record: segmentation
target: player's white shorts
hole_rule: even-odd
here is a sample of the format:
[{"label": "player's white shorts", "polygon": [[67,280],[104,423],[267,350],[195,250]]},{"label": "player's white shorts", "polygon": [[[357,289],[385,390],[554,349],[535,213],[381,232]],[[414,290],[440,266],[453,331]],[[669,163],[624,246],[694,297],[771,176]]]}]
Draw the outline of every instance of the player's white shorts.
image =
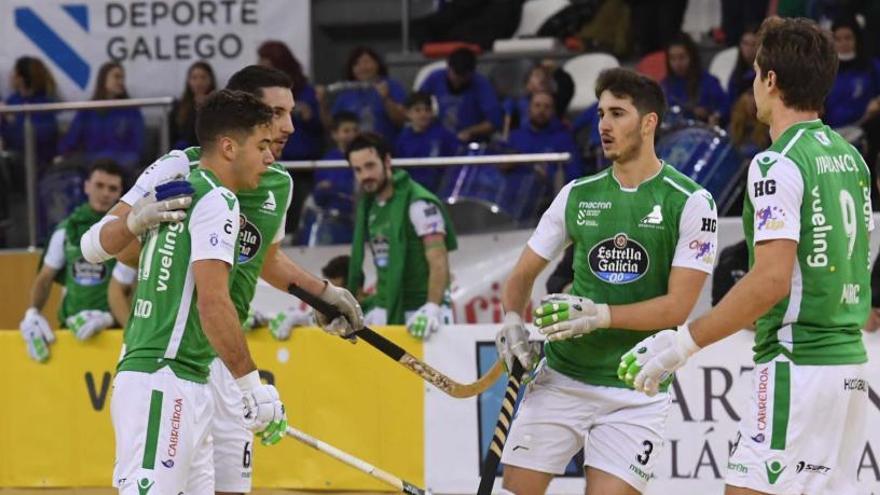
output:
[{"label": "player's white shorts", "polygon": [[868,383],[864,365],[810,366],[796,365],[781,356],[772,362],[756,365],[747,413],[740,420],[738,437],[727,465],[726,484],[772,494],[858,494],[856,474],[865,433]]},{"label": "player's white shorts", "polygon": [[566,466],[580,449],[584,448],[584,464],[612,474],[640,491],[644,491],[661,450],[670,400],[668,393],[661,393],[653,397],[628,389],[586,384],[561,374],[542,363],[535,378],[528,386],[517,412],[500,460],[504,464],[552,474],[563,474]]},{"label": "player's white shorts", "polygon": [[166,367],[154,373],[122,371],[115,376],[111,404],[111,415],[116,439],[116,463],[114,467],[113,484],[122,495],[162,494],[213,495],[214,489],[213,451],[210,432],[213,414],[213,401],[207,385],[178,378]]},{"label": "player's white shorts", "polygon": [[210,367],[209,383],[214,403],[214,420],[211,430],[213,437],[214,451],[215,487],[218,492],[247,493],[251,491],[252,483],[252,457],[254,434],[243,425],[243,399],[242,394],[234,378],[220,359],[215,358]]}]

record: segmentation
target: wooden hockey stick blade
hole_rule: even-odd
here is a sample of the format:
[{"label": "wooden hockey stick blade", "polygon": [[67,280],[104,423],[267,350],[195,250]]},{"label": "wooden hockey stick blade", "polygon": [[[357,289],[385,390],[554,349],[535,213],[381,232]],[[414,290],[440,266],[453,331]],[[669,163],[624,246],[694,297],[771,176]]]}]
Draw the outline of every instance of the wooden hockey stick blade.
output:
[{"label": "wooden hockey stick blade", "polygon": [[515,405],[522,379],[525,374],[520,361],[515,359],[512,371],[509,376],[508,382],[497,421],[495,431],[482,467],[481,479],[477,495],[491,495],[495,480],[497,470],[513,417]]},{"label": "wooden hockey stick blade", "polygon": [[[401,347],[368,327],[364,327],[353,334],[363,340],[437,388],[453,398],[467,398],[480,394],[492,386],[502,374],[503,368],[501,361],[497,361],[489,371],[475,382],[467,384],[459,383],[408,353]],[[290,285],[288,291],[328,317],[333,319],[341,315],[336,308],[310,293],[295,285]]]},{"label": "wooden hockey stick blade", "polygon": [[288,425],[286,433],[290,436],[307,445],[340,461],[390,485],[407,494],[414,495],[425,495],[426,491],[406,481],[399,478],[333,446],[326,443]]}]

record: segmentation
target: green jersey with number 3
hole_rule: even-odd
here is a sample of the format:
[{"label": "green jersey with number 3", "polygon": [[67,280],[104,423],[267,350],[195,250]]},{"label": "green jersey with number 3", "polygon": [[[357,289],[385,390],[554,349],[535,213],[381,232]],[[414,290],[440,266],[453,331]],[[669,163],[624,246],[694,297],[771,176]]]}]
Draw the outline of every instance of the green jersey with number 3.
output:
[{"label": "green jersey with number 3", "polygon": [[792,273],[790,294],[759,319],[756,326],[755,361],[762,364],[781,354],[797,364],[810,365],[858,364],[868,361],[861,334],[871,302],[869,238],[873,225],[870,197],[871,177],[860,154],[839,135],[819,120],[798,123],[787,129],[768,150],[759,154],[753,159],[748,172],[748,190],[743,213],[743,223],[749,249],[750,266],[754,261],[755,243],[786,238],[797,242],[797,259]]}]

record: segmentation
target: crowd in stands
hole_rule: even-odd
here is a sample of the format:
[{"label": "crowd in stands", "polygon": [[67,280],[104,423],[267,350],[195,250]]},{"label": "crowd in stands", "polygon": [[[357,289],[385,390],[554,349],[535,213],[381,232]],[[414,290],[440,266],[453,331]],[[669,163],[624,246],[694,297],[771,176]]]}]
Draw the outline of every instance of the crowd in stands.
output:
[{"label": "crowd in stands", "polygon": [[[528,194],[549,199],[565,182],[608,166],[601,154],[596,103],[575,115],[568,110],[576,82],[556,61],[538,61],[525,75],[518,94],[500,99],[490,79],[477,70],[478,55],[466,47],[450,52],[445,67],[433,71],[411,92],[391,76],[381,55],[368,47],[353,48],[337,82],[319,86],[310,81],[292,51],[280,41],[266,41],[254,55],[257,63],[281,70],[290,77],[296,104],[293,117],[295,131],[282,151],[281,160],[343,160],[346,147],[359,132],[375,132],[391,143],[397,159],[477,154],[567,152],[573,157],[569,163],[499,166],[499,178],[520,194],[522,182],[530,184]],[[671,109],[666,127],[672,131],[689,125],[723,129],[742,163],[770,144],[767,127],[758,121],[752,92],[758,16],[744,14],[735,2],[724,2],[721,42],[737,47],[736,62],[726,81],[711,74],[696,42],[687,34],[664,28],[639,44],[645,52],[662,40],[661,64],[653,76],[661,82]],[[825,9],[814,2],[780,2],[779,8],[821,16],[838,15],[829,25],[840,59],[839,73],[822,118],[861,146],[872,171],[880,148],[880,64],[863,24],[875,22],[871,15]],[[109,158],[120,164],[129,183],[153,157],[144,156],[145,122],[138,108],[78,111],[64,132],[53,112],[34,115],[38,169],[41,175],[52,168],[76,167],[83,170],[100,158]],[[356,188],[351,170],[342,168],[293,173],[296,186],[287,228],[294,230],[310,210],[350,219]],[[194,129],[196,107],[221,84],[208,62],[198,61],[189,68],[182,91],[169,116],[171,143],[176,150],[198,145]],[[54,76],[39,58],[24,56],[16,61],[6,105],[59,101]],[[110,61],[99,69],[92,100],[129,99],[123,65]],[[24,146],[22,114],[0,117],[0,149],[20,159]],[[439,195],[459,169],[409,168],[413,179]],[[21,167],[13,167],[12,183],[22,184]],[[767,1],[756,0],[757,8],[766,11]],[[631,17],[632,30],[639,26],[639,16]],[[680,30],[681,16],[673,15],[673,22]]]}]

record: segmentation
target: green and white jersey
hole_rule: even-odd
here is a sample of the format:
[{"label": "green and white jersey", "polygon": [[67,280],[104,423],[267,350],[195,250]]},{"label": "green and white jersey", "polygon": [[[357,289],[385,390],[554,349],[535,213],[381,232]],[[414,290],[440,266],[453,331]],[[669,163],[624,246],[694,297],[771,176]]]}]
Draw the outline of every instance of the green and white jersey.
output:
[{"label": "green and white jersey", "polygon": [[[206,384],[210,364],[216,355],[202,329],[197,304],[198,297],[191,264],[201,260],[220,260],[233,268],[238,255],[239,207],[237,197],[221,185],[214,174],[205,169],[196,169],[187,177],[196,191],[187,218],[181,222],[162,224],[146,234],[140,256],[138,275],[138,284],[134,298],[132,315],[124,333],[125,352],[117,367],[118,371],[136,371],[152,373],[168,365],[178,378]],[[229,290],[229,287],[216,287],[211,290]]]},{"label": "green and white jersey", "polygon": [[835,132],[819,120],[797,123],[784,132],[768,150],[755,156],[748,171],[748,192],[743,211],[743,224],[749,250],[750,264],[754,262],[754,244],[779,238],[798,241],[797,260],[791,278],[791,293],[758,320],[756,328],[755,361],[764,364],[782,353],[796,364],[813,365],[857,364],[868,361],[860,331],[867,318],[871,300],[869,245],[869,233],[873,228],[870,198],[871,176],[860,154]]},{"label": "green and white jersey", "polygon": [[[670,271],[674,266],[711,273],[717,247],[717,213],[712,195],[665,162],[658,173],[635,188],[624,188],[617,181],[610,168],[598,174],[573,181],[563,188],[543,216],[527,245],[545,260],[551,260],[570,244],[574,244],[574,281],[572,294],[589,298],[596,302],[617,305],[633,303],[661,296],[667,293]],[[614,387],[626,387],[615,375],[621,355],[652,333],[619,329],[599,329],[580,338],[544,344],[548,365],[559,372],[586,383]]]},{"label": "green and white jersey", "polygon": [[[252,190],[242,190],[237,192],[240,208],[240,249],[238,259],[239,266],[233,277],[231,296],[240,320],[245,320],[269,247],[273,244],[278,243],[284,238],[286,213],[291,201],[293,186],[291,177],[280,164],[274,163],[262,174],[259,186]],[[130,205],[146,195],[158,185],[169,181],[182,179],[200,163],[201,151],[199,147],[191,147],[181,151],[175,150],[160,158],[144,171],[132,188],[122,197],[122,201]]]}]

